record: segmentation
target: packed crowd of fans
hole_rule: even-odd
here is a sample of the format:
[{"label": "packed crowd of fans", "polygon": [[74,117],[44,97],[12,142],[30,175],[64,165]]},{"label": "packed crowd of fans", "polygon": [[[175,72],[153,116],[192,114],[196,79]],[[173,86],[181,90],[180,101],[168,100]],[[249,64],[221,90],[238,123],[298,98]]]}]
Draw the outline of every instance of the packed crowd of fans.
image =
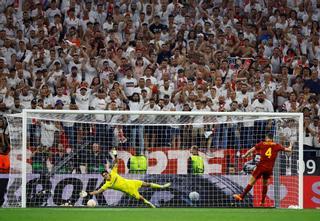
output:
[{"label": "packed crowd of fans", "polygon": [[[0,1],[0,110],[2,114],[18,113],[25,108],[39,109],[104,110],[203,111],[304,112],[304,147],[320,148],[319,96],[320,88],[320,0],[230,0],[226,1],[218,0],[205,1],[201,0],[139,0],[62,0],[36,1],[26,0],[17,5],[15,1]],[[70,140],[75,141],[80,130],[72,125],[59,125],[43,122],[38,124],[46,130],[63,130]],[[135,142],[136,137],[142,143],[140,127],[129,129],[139,136],[131,136],[130,143]],[[162,128],[162,134],[170,134],[178,139],[180,130]],[[194,127],[190,133],[193,137],[197,135],[204,136],[204,129]],[[109,133],[108,128],[97,125],[96,129],[100,134]],[[96,121],[107,122],[104,116],[96,116]],[[132,122],[136,121],[136,116],[130,116]],[[122,128],[117,128],[118,132],[122,133]],[[99,145],[105,145],[103,139]],[[32,129],[36,135],[36,127]]]}]

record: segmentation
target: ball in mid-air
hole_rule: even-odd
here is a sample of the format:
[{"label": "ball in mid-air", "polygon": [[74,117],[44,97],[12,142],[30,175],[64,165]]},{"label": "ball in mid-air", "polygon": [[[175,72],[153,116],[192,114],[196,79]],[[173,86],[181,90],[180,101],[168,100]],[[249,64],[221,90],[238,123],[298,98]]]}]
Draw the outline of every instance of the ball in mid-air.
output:
[{"label": "ball in mid-air", "polygon": [[192,192],[190,192],[189,195],[189,199],[192,201],[198,201],[200,197],[199,193],[194,191]]},{"label": "ball in mid-air", "polygon": [[95,207],[97,204],[95,200],[91,199],[89,201],[88,199],[87,206],[90,207]]}]

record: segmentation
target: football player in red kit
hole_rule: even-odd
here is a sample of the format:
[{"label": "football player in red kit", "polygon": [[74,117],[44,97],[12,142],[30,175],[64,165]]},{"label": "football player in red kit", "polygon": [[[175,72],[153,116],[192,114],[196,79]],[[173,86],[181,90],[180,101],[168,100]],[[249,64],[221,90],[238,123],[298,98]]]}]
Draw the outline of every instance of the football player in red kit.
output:
[{"label": "football player in red kit", "polygon": [[272,176],[274,164],[277,157],[279,151],[292,152],[292,144],[290,143],[289,147],[285,147],[273,141],[273,134],[270,133],[266,135],[265,140],[260,142],[246,152],[242,157],[245,158],[250,155],[255,151],[260,152],[261,157],[260,161],[254,171],[253,171],[247,186],[241,194],[237,194],[233,195],[234,199],[238,201],[242,201],[247,193],[251,190],[256,181],[262,176],[263,186],[262,191],[262,195],[261,206],[264,206],[265,198],[267,193],[268,187],[268,179]]}]

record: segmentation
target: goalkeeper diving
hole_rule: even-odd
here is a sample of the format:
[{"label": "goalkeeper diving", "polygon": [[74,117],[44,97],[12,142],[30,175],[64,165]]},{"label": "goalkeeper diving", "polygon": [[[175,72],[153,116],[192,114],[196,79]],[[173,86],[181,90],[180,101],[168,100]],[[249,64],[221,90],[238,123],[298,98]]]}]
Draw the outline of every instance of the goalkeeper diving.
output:
[{"label": "goalkeeper diving", "polygon": [[161,185],[153,183],[148,183],[140,180],[136,180],[126,179],[122,177],[118,174],[118,161],[116,149],[111,152],[114,156],[114,164],[112,169],[111,172],[105,171],[104,170],[101,174],[104,179],[105,182],[103,186],[99,189],[95,191],[90,192],[89,194],[92,195],[96,195],[101,193],[109,189],[117,190],[127,194],[132,197],[146,204],[150,207],[155,208],[155,205],[154,205],[143,197],[144,196],[140,195],[139,190],[142,187],[148,187],[157,189],[161,189],[168,188],[171,184],[172,183],[167,183],[163,185]]}]

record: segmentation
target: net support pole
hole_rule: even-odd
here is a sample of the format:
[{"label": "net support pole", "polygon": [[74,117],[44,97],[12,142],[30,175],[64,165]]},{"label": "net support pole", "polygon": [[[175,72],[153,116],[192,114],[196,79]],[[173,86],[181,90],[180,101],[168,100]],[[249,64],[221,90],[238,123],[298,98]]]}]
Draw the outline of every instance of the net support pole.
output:
[{"label": "net support pole", "polygon": [[303,177],[304,169],[303,150],[303,114],[301,113],[299,117],[299,127],[298,131],[299,137],[299,147],[298,145],[299,153],[298,151],[299,158],[299,162],[298,167],[299,165],[298,174],[298,183],[299,185],[298,194],[299,192],[298,196],[299,202],[298,200],[298,205],[300,209],[303,209]]},{"label": "net support pole", "polygon": [[22,208],[26,208],[26,192],[27,174],[27,133],[27,111],[25,110],[23,110],[22,115],[22,165],[21,163],[22,169],[21,167],[22,174],[21,172],[22,177],[21,194],[21,206]]},{"label": "net support pole", "polygon": [[281,186],[280,179],[280,166],[279,168],[280,162],[279,162],[280,160],[278,156],[275,163],[274,176],[274,204],[275,208],[280,208],[280,184]]}]

